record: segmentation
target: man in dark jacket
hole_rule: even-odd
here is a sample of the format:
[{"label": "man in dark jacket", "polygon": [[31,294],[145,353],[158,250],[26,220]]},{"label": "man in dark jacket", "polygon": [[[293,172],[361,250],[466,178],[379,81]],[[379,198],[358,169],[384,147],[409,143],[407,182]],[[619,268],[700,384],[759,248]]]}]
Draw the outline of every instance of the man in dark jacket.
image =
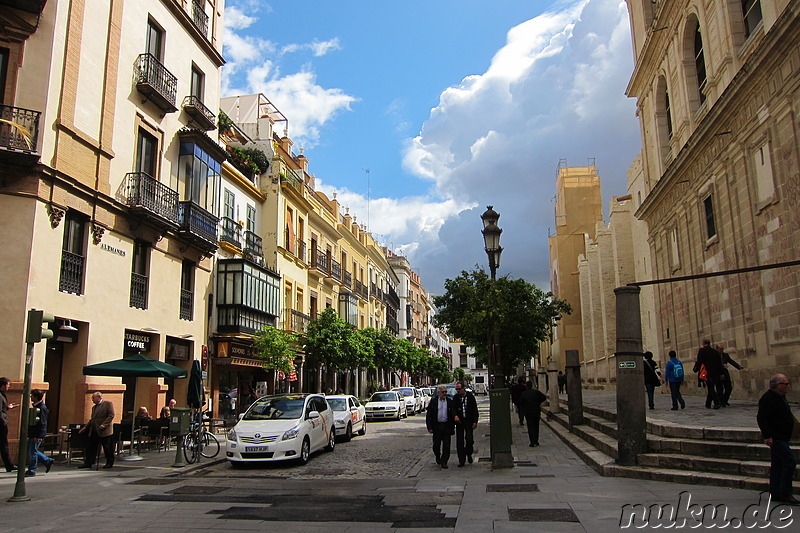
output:
[{"label": "man in dark jacket", "polygon": [[713,409],[719,409],[722,405],[722,401],[723,391],[722,387],[723,369],[721,355],[711,345],[711,340],[704,339],[697,355],[697,359],[693,369],[695,373],[699,372],[704,365],[707,373],[707,385],[708,391],[706,401],[706,408],[710,408],[713,401]]},{"label": "man in dark jacket", "polygon": [[45,471],[49,472],[54,462],[53,458],[49,458],[39,451],[40,444],[46,435],[46,431],[49,411],[43,400],[44,392],[38,389],[33,389],[31,393],[32,408],[35,414],[30,419],[34,422],[28,426],[27,431],[28,439],[27,443],[28,463],[28,468],[25,475],[31,477],[36,475],[38,462],[42,462],[45,466]]},{"label": "man in dark jacket", "polygon": [[517,410],[518,417],[520,425],[523,425],[524,415],[521,408],[520,399],[521,395],[526,389],[525,385],[525,381],[523,377],[519,377],[517,384],[510,386],[510,394],[512,403]]},{"label": "man in dark jacket", "polygon": [[725,407],[729,406],[729,400],[733,387],[731,376],[728,367],[728,365],[732,366],[738,370],[743,368],[724,351],[724,346],[721,344],[717,344],[716,348],[720,355],[723,369],[722,380],[722,387],[723,391],[721,401],[722,406]]},{"label": "man in dark jacket", "polygon": [[782,374],[776,374],[770,379],[769,390],[765,392],[759,401],[758,406],[757,421],[766,445],[770,447],[771,455],[770,480],[770,492],[773,501],[793,505],[800,505],[800,501],[794,498],[792,491],[792,481],[796,465],[796,461],[789,445],[794,423],[793,417],[786,397],[790,384],[786,376]]},{"label": "man in dark jacket", "polygon": [[448,468],[447,464],[450,454],[450,450],[451,438],[454,432],[455,410],[454,402],[447,395],[447,387],[440,384],[437,388],[437,396],[431,399],[427,410],[426,419],[427,431],[433,435],[433,451],[436,458],[436,462],[444,469]]},{"label": "man in dark jacket", "polygon": [[8,402],[6,394],[10,381],[7,377],[0,377],[0,455],[4,464],[6,471],[11,472],[17,469],[10,457],[8,443],[8,427],[9,421],[7,411],[16,407],[16,405]]},{"label": "man in dark jacket", "polygon": [[477,427],[478,417],[478,412],[477,403],[473,393],[467,391],[463,381],[456,382],[456,394],[454,398],[455,404],[455,414],[454,419],[455,423],[457,455],[459,460],[458,467],[463,467],[466,460],[473,464],[473,448],[474,442],[473,431]]},{"label": "man in dark jacket", "polygon": [[526,420],[530,444],[528,445],[531,447],[539,446],[539,425],[541,417],[541,405],[548,399],[541,391],[534,389],[532,381],[526,381],[526,389],[521,396],[521,406]]}]

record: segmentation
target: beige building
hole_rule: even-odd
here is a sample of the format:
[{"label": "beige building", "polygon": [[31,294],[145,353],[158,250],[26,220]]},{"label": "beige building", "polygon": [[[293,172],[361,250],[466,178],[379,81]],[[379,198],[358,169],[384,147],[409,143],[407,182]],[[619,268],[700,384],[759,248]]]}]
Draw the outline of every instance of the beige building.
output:
[{"label": "beige building", "polygon": [[[635,215],[648,225],[653,275],[657,279],[690,278],[655,286],[658,343],[663,352],[674,348],[684,360],[693,360],[702,337],[719,343],[746,368],[733,374],[735,395],[753,398],[766,388],[769,377],[778,369],[796,378],[800,373],[800,298],[797,263],[800,253],[795,231],[800,227],[798,139],[795,114],[798,103],[798,53],[800,49],[800,1],[789,0],[706,1],[672,1],[628,0],[636,64],[626,93],[636,98],[642,133],[643,200]],[[728,271],[738,272],[717,276],[708,275]]]},{"label": "beige building", "polygon": [[[6,287],[0,299],[5,318],[0,326],[0,368],[12,381],[10,400],[18,403],[24,365],[24,331],[26,308],[41,308],[56,316],[54,340],[35,346],[32,386],[48,390],[46,401],[51,410],[49,430],[88,419],[91,391],[100,390],[116,405],[117,421],[134,408],[133,381],[110,377],[84,377],[82,367],[139,352],[186,369],[200,355],[206,334],[205,306],[216,239],[218,175],[225,154],[214,141],[221,57],[221,1],[184,2],[173,0],[110,3],[104,0],[59,1],[6,3],[0,39],[2,94],[0,137],[0,217],[8,239],[0,254],[0,263]],[[185,405],[186,380],[139,379],[137,403],[156,412],[169,396]]]},{"label": "beige building", "polygon": [[600,187],[600,179],[594,166],[578,167],[559,166],[556,185],[557,191],[555,214],[555,235],[549,238],[551,289],[555,297],[566,301],[572,307],[572,313],[563,317],[553,329],[551,343],[543,345],[543,351],[549,348],[550,359],[556,362],[558,368],[564,369],[565,350],[579,350],[583,362],[583,343],[581,298],[578,270],[578,257],[586,252],[584,234],[594,239],[597,221],[602,221],[602,213]]}]

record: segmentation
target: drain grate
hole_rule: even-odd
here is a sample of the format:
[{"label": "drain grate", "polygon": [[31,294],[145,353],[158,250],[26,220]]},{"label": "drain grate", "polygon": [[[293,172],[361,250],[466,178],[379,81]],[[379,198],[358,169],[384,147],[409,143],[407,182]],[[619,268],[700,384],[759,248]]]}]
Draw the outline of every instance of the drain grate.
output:
[{"label": "drain grate", "polygon": [[156,486],[163,485],[167,485],[176,483],[180,480],[175,479],[163,478],[144,478],[127,483],[127,484],[138,485],[152,485]]},{"label": "drain grate", "polygon": [[516,522],[574,522],[579,523],[580,521],[572,509],[508,509],[509,521]]},{"label": "drain grate", "polygon": [[167,492],[176,495],[208,495],[215,494],[227,490],[229,487],[196,486],[186,485]]},{"label": "drain grate", "polygon": [[486,492],[504,492],[508,493],[513,492],[518,492],[522,493],[531,492],[539,492],[538,485],[536,484],[529,484],[487,484],[486,488]]}]

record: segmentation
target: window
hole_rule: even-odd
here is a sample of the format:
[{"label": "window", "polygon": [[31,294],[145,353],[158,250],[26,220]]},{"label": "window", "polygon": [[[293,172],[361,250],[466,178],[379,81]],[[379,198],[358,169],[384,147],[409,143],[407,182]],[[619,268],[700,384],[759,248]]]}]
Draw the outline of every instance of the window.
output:
[{"label": "window", "polygon": [[256,212],[255,208],[251,205],[247,205],[246,214],[246,227],[247,231],[255,232],[256,226]]},{"label": "window", "polygon": [[699,24],[698,22],[695,30],[694,37],[694,51],[695,67],[697,79],[697,86],[699,94],[700,103],[703,104],[706,98],[704,91],[707,81],[702,37]]},{"label": "window", "polygon": [[713,237],[717,234],[714,215],[713,204],[713,200],[711,194],[703,200],[704,207],[705,219],[706,223],[706,227],[707,239],[711,239]]},{"label": "window", "polygon": [[10,53],[8,49],[4,48],[0,48],[0,104],[4,104],[7,71]]},{"label": "window", "polygon": [[207,210],[213,212],[220,207],[214,205],[214,188],[216,181],[220,174],[221,165],[201,147],[193,142],[181,142],[180,146],[179,167],[179,179],[185,183],[185,198]]},{"label": "window", "polygon": [[204,78],[204,73],[196,67],[192,65],[191,73],[190,92],[190,96],[196,97],[201,103],[203,100]]},{"label": "window", "polygon": [[670,102],[668,90],[665,89],[664,94],[665,106],[666,120],[666,124],[668,136],[669,139],[672,139],[673,133]]},{"label": "window", "polygon": [[146,43],[146,52],[153,56],[161,62],[163,62],[164,38],[164,32],[152,19],[148,19]]},{"label": "window", "polygon": [[223,216],[228,218],[231,220],[235,220],[235,196],[230,190],[226,189],[224,191],[224,197]]},{"label": "window", "polygon": [[745,37],[749,37],[754,32],[756,27],[762,22],[762,14],[760,0],[742,0],[742,7],[745,30]]},{"label": "window", "polygon": [[157,178],[157,162],[158,142],[156,138],[141,128],[139,130],[137,142],[136,171],[145,173],[151,177]]},{"label": "window", "polygon": [[65,216],[59,288],[60,291],[76,294],[83,294],[83,285],[85,265],[85,251],[87,243],[87,237],[86,226],[87,220],[85,216],[70,209]]},{"label": "window", "polygon": [[193,321],[193,315],[194,297],[193,291],[194,285],[195,263],[188,260],[184,260],[182,266],[180,300],[180,307],[179,318],[185,320]]},{"label": "window", "polygon": [[668,240],[669,238],[669,249],[670,263],[673,271],[674,271],[680,268],[680,262],[677,231],[677,227],[670,230]]},{"label": "window", "polygon": [[771,163],[770,148],[769,142],[766,142],[753,152],[753,160],[757,185],[758,202],[760,203],[771,201],[774,197],[775,190]]},{"label": "window", "polygon": [[218,332],[231,333],[245,333],[254,334],[267,325],[275,325],[275,320],[280,311],[280,278],[267,270],[240,259],[233,260],[220,260],[218,264],[217,285],[217,300]]},{"label": "window", "polygon": [[662,161],[666,163],[670,160],[672,153],[670,144],[673,134],[670,103],[666,80],[664,76],[660,76],[657,81],[656,94],[656,125],[657,137],[660,148],[661,156]]},{"label": "window", "polygon": [[148,270],[150,247],[147,243],[140,241],[134,241],[130,296],[130,307],[142,309],[147,309],[148,297]]}]

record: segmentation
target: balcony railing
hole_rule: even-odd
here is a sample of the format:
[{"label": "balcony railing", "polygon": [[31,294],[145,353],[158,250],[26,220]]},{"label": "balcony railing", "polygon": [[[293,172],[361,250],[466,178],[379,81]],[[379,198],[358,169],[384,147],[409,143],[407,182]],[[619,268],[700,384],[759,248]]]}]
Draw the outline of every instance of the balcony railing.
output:
[{"label": "balcony railing", "polygon": [[203,4],[202,4],[196,0],[193,0],[192,13],[192,19],[194,24],[204,37],[208,38],[208,25],[209,17],[207,13],[205,12]]},{"label": "balcony railing", "polygon": [[348,287],[352,287],[352,275],[349,271],[344,271],[343,276],[344,274],[343,281],[344,285]]},{"label": "balcony railing", "polygon": [[137,273],[132,273],[131,278],[130,305],[131,308],[147,309],[148,283],[148,277]]},{"label": "balcony railing", "polygon": [[193,320],[193,292],[185,289],[181,289],[180,296],[180,307],[179,318],[183,320],[187,320],[189,321]]},{"label": "balcony railing", "polygon": [[213,130],[216,126],[216,117],[214,113],[206,107],[198,97],[194,96],[187,96],[183,99],[182,106],[186,112],[194,121],[199,128],[205,131]]},{"label": "balcony railing", "polygon": [[0,141],[0,149],[8,150],[28,154],[37,154],[39,121],[41,113],[37,111],[4,105],[0,105]]},{"label": "balcony railing", "polygon": [[244,231],[244,244],[243,253],[258,257],[263,257],[263,249],[262,238],[253,232],[249,231]]},{"label": "balcony railing", "polygon": [[196,244],[205,249],[212,250],[216,249],[218,218],[195,203],[191,201],[179,202],[178,211],[179,232]]},{"label": "balcony railing", "polygon": [[329,259],[326,254],[314,253],[312,250],[312,267],[314,267],[318,270],[329,275],[330,271],[329,264]]},{"label": "balcony railing", "polygon": [[223,217],[220,221],[221,230],[220,241],[230,243],[238,248],[242,248],[241,237],[241,226],[233,220],[227,217]]},{"label": "balcony railing", "polygon": [[82,287],[85,259],[83,256],[62,250],[62,255],[59,287],[59,291],[77,294],[82,294]]},{"label": "balcony railing", "polygon": [[354,293],[355,291],[356,295],[366,299],[368,298],[367,286],[360,281],[355,279],[355,288]]},{"label": "balcony railing", "polygon": [[304,333],[311,320],[311,317],[298,311],[291,309],[285,310],[284,319],[284,329],[290,331],[298,333]]},{"label": "balcony railing", "polygon": [[128,208],[145,210],[150,218],[161,223],[158,225],[177,227],[178,221],[178,193],[142,171],[126,174],[126,196]]},{"label": "balcony railing", "polygon": [[135,63],[134,76],[137,90],[146,96],[160,108],[167,113],[177,111],[176,100],[177,78],[164,67],[154,55],[146,53],[139,55]]},{"label": "balcony railing", "polygon": [[342,271],[341,264],[332,258],[331,263],[331,273],[334,278],[340,281],[342,280]]},{"label": "balcony railing", "polygon": [[296,257],[305,262],[306,260],[306,242],[300,239],[297,239],[296,253]]}]

